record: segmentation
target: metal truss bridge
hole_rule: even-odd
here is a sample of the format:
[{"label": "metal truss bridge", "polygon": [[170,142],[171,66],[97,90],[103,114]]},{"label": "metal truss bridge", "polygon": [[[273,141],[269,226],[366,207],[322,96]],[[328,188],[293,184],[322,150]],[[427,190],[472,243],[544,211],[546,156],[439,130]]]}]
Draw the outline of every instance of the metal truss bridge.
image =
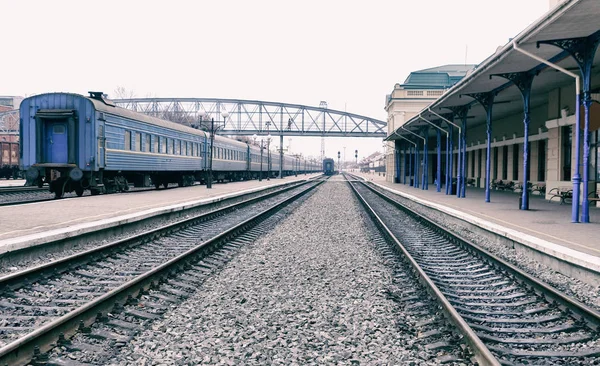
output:
[{"label": "metal truss bridge", "polygon": [[231,135],[250,135],[271,133],[275,135],[298,136],[312,136],[375,137],[387,137],[387,122],[368,117],[327,108],[324,102],[318,107],[272,102],[248,100],[205,98],[136,98],[110,100],[118,106],[156,117],[191,126],[198,126],[201,120],[212,119],[223,126],[219,133]]}]

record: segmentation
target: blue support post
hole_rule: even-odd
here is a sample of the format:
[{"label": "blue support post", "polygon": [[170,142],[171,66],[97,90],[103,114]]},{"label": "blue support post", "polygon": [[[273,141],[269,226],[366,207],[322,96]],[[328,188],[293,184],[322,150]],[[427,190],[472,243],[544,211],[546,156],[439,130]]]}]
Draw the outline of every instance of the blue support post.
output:
[{"label": "blue support post", "polygon": [[492,110],[494,99],[496,93],[492,92],[487,92],[481,93],[466,94],[475,99],[484,109],[486,113],[486,135],[487,139],[486,146],[486,166],[485,189],[485,202],[490,202],[490,189],[491,181],[490,177],[491,157],[491,150],[492,120]]},{"label": "blue support post", "polygon": [[453,126],[449,125],[450,142],[449,145],[449,154],[447,158],[449,159],[449,169],[448,173],[449,177],[449,184],[450,188],[449,192],[450,196],[452,194],[453,176],[453,169],[454,171],[453,162],[453,131]]},{"label": "blue support post", "polygon": [[409,166],[409,171],[408,169],[409,175],[409,186],[413,186],[414,182],[414,179],[412,182],[410,181],[412,176],[413,170],[413,155],[412,151],[413,147],[411,145],[409,148],[409,162],[408,160]]},{"label": "blue support post", "polygon": [[457,165],[456,169],[457,179],[457,185],[456,194],[457,198],[460,198],[460,190],[461,192],[460,186],[462,177],[461,175],[462,171],[461,162],[461,153],[462,149],[461,144],[461,139],[460,132],[457,138],[457,159],[456,163]]},{"label": "blue support post", "polygon": [[445,148],[446,152],[445,157],[445,194],[448,195],[450,194],[450,187],[451,183],[450,178],[450,149],[451,133],[451,129],[450,131],[446,137],[446,144]]},{"label": "blue support post", "polygon": [[439,192],[441,191],[441,132],[438,128],[436,138],[437,146],[437,158],[436,177],[437,184],[436,187],[436,191]]},{"label": "blue support post", "polygon": [[406,147],[401,150],[403,151],[402,158],[402,174],[404,182],[402,183],[406,184],[406,167],[408,166],[408,162],[406,159],[408,155],[406,152]]},{"label": "blue support post", "polygon": [[420,163],[419,155],[418,142],[415,148],[415,160],[414,179],[414,183],[416,183],[412,186],[415,188],[418,188],[419,186],[419,179],[420,167],[419,165]]},{"label": "blue support post", "polygon": [[394,183],[400,183],[400,150],[397,145],[398,145],[398,143],[394,143],[394,156],[395,168],[395,172]]},{"label": "blue support post", "polygon": [[462,120],[462,144],[461,142],[462,148],[462,176],[460,188],[460,197],[465,199],[466,193],[466,189],[467,167],[467,163],[466,156],[467,158],[466,141],[466,137],[467,117],[466,112]]},{"label": "blue support post", "polygon": [[424,128],[425,140],[424,138],[423,147],[423,168],[422,177],[421,188],[424,190],[428,190],[428,141],[427,137],[428,133],[428,128]]},{"label": "blue support post", "polygon": [[529,210],[529,194],[528,190],[529,172],[528,162],[529,148],[528,144],[530,116],[530,102],[532,83],[536,73],[526,72],[518,72],[516,73],[509,73],[493,75],[491,76],[497,76],[505,78],[512,82],[520,91],[522,95],[524,115],[523,119],[524,131],[524,141],[523,164],[523,185],[520,210]]},{"label": "blue support post", "polygon": [[457,190],[456,194],[458,198],[464,198],[466,189],[465,185],[466,181],[466,125],[467,115],[470,107],[466,105],[448,108],[462,121],[462,128],[459,128],[457,156]]},{"label": "blue support post", "polygon": [[589,111],[591,104],[591,78],[593,61],[598,47],[600,43],[600,30],[586,37],[541,41],[537,43],[537,48],[541,44],[549,44],[560,48],[569,53],[578,64],[583,81],[583,86],[584,125],[583,132],[584,141],[583,144],[583,191],[581,195],[580,190],[580,184],[581,180],[580,171],[580,95],[576,94],[576,125],[574,133],[575,137],[576,165],[575,173],[572,180],[573,184],[572,219],[574,223],[579,221],[579,204],[580,198],[582,207],[581,212],[581,223],[589,223],[589,201],[587,200],[589,177],[589,157],[590,153],[589,118]]}]

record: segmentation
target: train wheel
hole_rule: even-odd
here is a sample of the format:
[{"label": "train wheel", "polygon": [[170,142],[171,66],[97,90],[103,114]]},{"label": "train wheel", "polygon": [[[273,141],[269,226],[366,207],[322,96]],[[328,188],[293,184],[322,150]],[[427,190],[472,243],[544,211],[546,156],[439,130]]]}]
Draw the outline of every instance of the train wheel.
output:
[{"label": "train wheel", "polygon": [[154,185],[155,189],[160,189],[160,182],[156,181],[158,182],[154,182]]},{"label": "train wheel", "polygon": [[162,183],[162,184],[165,189],[168,188],[169,183],[167,182],[166,182]]},{"label": "train wheel", "polygon": [[60,187],[54,192],[55,194],[55,199],[59,199],[62,198],[62,197],[64,193],[62,189],[62,187]]},{"label": "train wheel", "polygon": [[77,187],[76,189],[75,187],[75,192],[78,197],[81,197],[83,195],[84,191],[85,190],[81,187]]},{"label": "train wheel", "polygon": [[96,189],[91,189],[90,191],[92,196],[95,196],[100,194],[100,190]]}]

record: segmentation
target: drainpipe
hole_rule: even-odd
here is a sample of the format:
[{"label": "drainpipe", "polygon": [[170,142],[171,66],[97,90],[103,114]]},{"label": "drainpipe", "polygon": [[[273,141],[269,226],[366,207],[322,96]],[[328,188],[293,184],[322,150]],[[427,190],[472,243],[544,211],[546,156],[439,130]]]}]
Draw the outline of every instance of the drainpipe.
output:
[{"label": "drainpipe", "polygon": [[[431,113],[435,115],[442,120],[455,127],[458,129],[458,144],[459,142],[458,150],[458,163],[459,165],[457,171],[457,193],[458,197],[460,197],[459,192],[461,191],[461,187],[459,187],[459,183],[461,182],[461,173],[460,169],[461,153],[461,140],[462,132],[461,134],[462,129],[460,126],[445,118],[431,110],[428,106],[427,110]],[[447,159],[452,159],[452,157],[448,156],[447,155]],[[450,151],[450,155],[454,152]],[[452,184],[452,182],[449,183]]]},{"label": "drainpipe", "polygon": [[[441,143],[440,145],[438,141],[438,149],[437,153],[438,153],[437,175],[437,181],[438,183],[437,188],[437,192],[440,192],[441,188]],[[422,120],[433,126],[439,130],[445,133],[447,138],[447,145],[448,147],[449,133],[449,132],[438,126],[432,122],[423,117],[419,113],[418,117]],[[447,172],[446,171],[446,176],[448,176]]]},{"label": "drainpipe", "polygon": [[[415,147],[416,153],[415,170],[416,172],[415,177],[415,181],[417,181],[418,177],[419,169],[418,147]],[[403,127],[405,126],[403,125],[399,127],[410,133],[418,137],[423,140],[424,148],[426,145],[426,139],[418,134],[415,133]],[[418,188],[418,184],[416,184],[415,187]],[[424,168],[425,170],[425,165]]]},{"label": "drainpipe", "polygon": [[[525,50],[518,47],[515,40],[512,43],[513,49],[523,54],[563,73],[575,78],[576,96],[576,112],[575,110],[576,125],[574,133],[576,149],[575,153],[576,165],[575,163],[576,169],[573,178],[572,222],[574,223],[579,222],[579,211],[580,189],[581,178],[580,173],[580,99],[581,101],[580,92],[580,77],[576,74],[548,61]],[[586,194],[584,192],[584,200]]]}]

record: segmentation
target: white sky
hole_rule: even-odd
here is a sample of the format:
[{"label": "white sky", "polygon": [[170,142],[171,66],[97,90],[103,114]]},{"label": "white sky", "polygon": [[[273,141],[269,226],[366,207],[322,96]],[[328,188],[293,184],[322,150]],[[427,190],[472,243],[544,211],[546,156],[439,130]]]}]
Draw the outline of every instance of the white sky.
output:
[{"label": "white sky", "polygon": [[[132,91],[139,97],[207,97],[262,100],[318,106],[321,100],[328,101],[328,107],[385,120],[384,101],[396,82],[403,82],[411,71],[453,63],[479,63],[548,10],[548,0],[461,0],[315,1],[224,1],[30,1],[8,0],[1,3],[2,18],[0,29],[4,41],[0,58],[0,95],[29,95],[47,92],[62,91],[87,95],[88,90],[103,91],[111,95],[119,85]],[[346,146],[347,160],[353,160],[353,149],[359,149],[359,159],[382,147],[381,139],[327,138],[325,155],[334,156]],[[292,137],[292,152],[320,156],[320,138]]]}]

